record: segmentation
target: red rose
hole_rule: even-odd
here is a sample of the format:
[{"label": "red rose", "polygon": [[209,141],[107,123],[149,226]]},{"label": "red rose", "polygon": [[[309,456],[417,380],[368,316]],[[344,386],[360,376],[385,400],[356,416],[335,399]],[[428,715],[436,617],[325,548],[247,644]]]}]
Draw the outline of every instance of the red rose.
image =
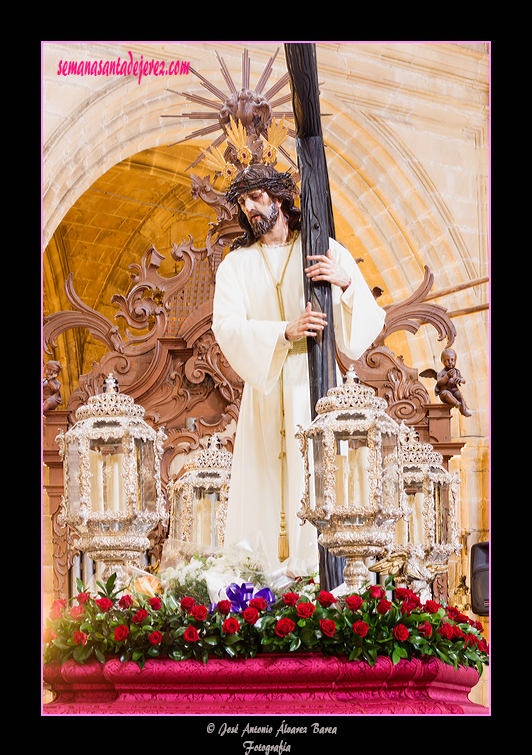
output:
[{"label": "red rose", "polygon": [[231,604],[229,600],[222,600],[217,603],[217,607],[219,612],[224,615],[227,615],[231,610]]},{"label": "red rose", "polygon": [[182,598],[180,604],[182,609],[188,612],[189,612],[194,605],[195,605],[195,600],[192,598],[187,596]]},{"label": "red rose", "polygon": [[47,644],[52,642],[52,640],[57,638],[57,634],[50,629],[52,628],[46,627],[44,630],[43,637],[43,641]]},{"label": "red rose", "polygon": [[363,601],[360,595],[350,595],[345,600],[346,604],[350,609],[355,611],[359,609],[362,605]]},{"label": "red rose", "polygon": [[320,622],[320,627],[323,633],[331,638],[333,636],[336,630],[336,624],[333,620],[325,619],[321,619]]},{"label": "red rose", "polygon": [[140,623],[148,616],[148,612],[144,609],[140,608],[142,609],[138,609],[134,616],[132,617],[132,621],[135,623]]},{"label": "red rose", "polygon": [[390,610],[392,606],[391,602],[383,598],[384,599],[381,599],[377,605],[377,612],[380,614],[384,614]]},{"label": "red rose", "polygon": [[240,628],[240,624],[238,620],[233,617],[228,617],[223,623],[222,627],[224,632],[230,634],[234,634],[238,632]]},{"label": "red rose", "polygon": [[126,594],[121,597],[119,602],[119,606],[124,609],[125,609],[129,608],[132,604],[132,598],[131,596]]},{"label": "red rose", "polygon": [[249,606],[243,611],[242,616],[246,623],[251,624],[255,624],[259,617],[259,613],[256,608]]},{"label": "red rose", "polygon": [[152,609],[157,611],[161,609],[161,604],[162,606],[161,599],[158,597],[153,597],[148,600],[149,605]]},{"label": "red rose", "polygon": [[83,605],[73,606],[69,614],[70,618],[76,619],[82,617],[84,614],[84,610]]},{"label": "red rose", "polygon": [[289,606],[295,606],[297,602],[299,599],[299,594],[293,593],[287,593],[282,596],[282,597],[285,604]]},{"label": "red rose", "polygon": [[76,645],[80,644],[84,646],[86,644],[88,637],[84,632],[80,631],[75,631],[73,634],[73,640]]},{"label": "red rose", "polygon": [[447,614],[451,620],[461,622],[468,622],[468,617],[461,613],[457,608],[449,605],[446,609]]},{"label": "red rose", "polygon": [[464,637],[465,636],[462,630],[461,629],[458,625],[453,625],[452,630],[453,635],[453,639],[459,639]]},{"label": "red rose", "polygon": [[102,611],[107,612],[113,605],[113,601],[105,597],[104,597],[95,601],[97,606]]},{"label": "red rose", "polygon": [[193,618],[199,621],[204,621],[207,616],[208,612],[207,608],[203,605],[196,605],[191,609],[190,614]]},{"label": "red rose", "polygon": [[61,618],[63,610],[66,604],[66,599],[56,599],[52,604],[50,609],[49,616],[52,619],[57,619]]},{"label": "red rose", "polygon": [[432,600],[429,600],[425,602],[424,607],[425,612],[429,613],[434,614],[439,610],[440,606],[438,603]]},{"label": "red rose", "polygon": [[264,610],[267,608],[267,604],[265,599],[263,598],[252,598],[249,602],[248,606],[254,608],[259,611]]},{"label": "red rose", "polygon": [[150,634],[148,638],[150,643],[153,645],[156,645],[160,643],[162,639],[162,635],[160,631],[156,630]]},{"label": "red rose", "polygon": [[449,623],[443,622],[441,626],[437,631],[440,634],[442,638],[447,639],[453,639],[453,626]]},{"label": "red rose", "polygon": [[370,597],[373,599],[379,599],[384,597],[385,593],[381,586],[375,585],[370,588],[369,593]]},{"label": "red rose", "polygon": [[118,642],[126,638],[129,633],[129,628],[124,625],[120,625],[115,628],[114,633],[114,639]]},{"label": "red rose", "polygon": [[369,629],[369,625],[365,622],[361,620],[357,620],[352,626],[353,631],[357,634],[362,637],[366,636]]},{"label": "red rose", "polygon": [[319,595],[318,595],[317,599],[321,606],[326,608],[336,602],[336,598],[329,592],[324,591],[320,591]]},{"label": "red rose", "polygon": [[403,602],[401,606],[401,613],[409,615],[419,607],[419,598],[418,601],[413,599],[409,598]]},{"label": "red rose", "polygon": [[82,592],[77,595],[77,598],[78,604],[82,605],[90,598],[89,594],[85,592]]},{"label": "red rose", "polygon": [[186,642],[195,642],[199,640],[199,634],[196,628],[192,626],[188,626],[183,636]]},{"label": "red rose", "polygon": [[313,614],[315,610],[315,606],[309,602],[304,602],[306,603],[301,603],[297,605],[296,610],[298,614],[302,618],[309,618]]},{"label": "red rose", "polygon": [[419,625],[418,628],[419,633],[424,637],[427,638],[431,637],[432,633],[432,627],[430,623],[428,622],[423,622],[425,623]]},{"label": "red rose", "polygon": [[281,618],[277,623],[275,629],[276,634],[280,637],[284,637],[291,633],[295,628],[295,623],[291,619],[287,618]]},{"label": "red rose", "polygon": [[410,599],[415,599],[419,602],[418,596],[411,590],[407,588],[397,588],[395,591],[395,596],[398,601],[402,601]]},{"label": "red rose", "polygon": [[408,639],[409,634],[409,630],[405,625],[401,624],[397,624],[394,628],[393,632],[396,639],[400,641],[404,641]]},{"label": "red rose", "polygon": [[485,639],[484,638],[480,638],[477,643],[480,650],[486,653],[489,653],[489,646]]}]

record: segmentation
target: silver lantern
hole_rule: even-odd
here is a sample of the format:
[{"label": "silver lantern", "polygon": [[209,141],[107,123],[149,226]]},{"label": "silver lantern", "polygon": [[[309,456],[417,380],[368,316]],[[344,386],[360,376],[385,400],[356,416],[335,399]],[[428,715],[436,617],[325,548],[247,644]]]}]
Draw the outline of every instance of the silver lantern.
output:
[{"label": "silver lantern", "polygon": [[352,366],[347,373],[343,384],[330,390],[316,405],[317,416],[305,431],[300,426],[296,435],[305,464],[306,482],[299,518],[310,522],[321,532],[318,542],[334,555],[346,557],[346,565],[343,574],[345,586],[340,592],[349,593],[360,589],[370,577],[365,560],[388,553],[394,540],[395,524],[405,512],[406,500],[402,489],[398,455],[399,425],[386,413],[387,401],[376,396],[373,389],[360,383]]},{"label": "silver lantern", "polygon": [[77,409],[75,425],[65,433],[61,431],[56,438],[63,462],[65,491],[60,516],[61,523],[67,525],[79,535],[78,548],[96,561],[105,562],[105,568],[102,577],[105,581],[114,571],[117,575],[115,587],[119,588],[127,583],[126,564],[139,565],[139,556],[151,546],[147,535],[161,522],[168,518],[161,486],[160,463],[166,436],[162,430],[155,431],[144,420],[144,409],[134,403],[132,397],[119,393],[117,382],[111,373],[105,381],[103,393],[90,397],[86,404]]},{"label": "silver lantern", "polygon": [[169,540],[184,541],[208,546],[223,547],[224,543],[232,454],[221,448],[218,436],[214,434],[209,440],[208,446],[185,463],[183,475],[176,480],[170,481],[167,486],[167,496],[171,503],[171,512]]},{"label": "silver lantern", "polygon": [[431,584],[440,575],[447,571],[449,557],[462,548],[456,522],[456,507],[459,479],[457,475],[449,473],[443,465],[443,457],[428,443],[421,443],[416,432],[402,425],[399,454],[404,488],[407,499],[407,509],[403,518],[396,523],[395,540],[390,556],[371,568],[375,571],[393,574],[396,585],[406,585],[419,595],[422,601],[432,598]]}]

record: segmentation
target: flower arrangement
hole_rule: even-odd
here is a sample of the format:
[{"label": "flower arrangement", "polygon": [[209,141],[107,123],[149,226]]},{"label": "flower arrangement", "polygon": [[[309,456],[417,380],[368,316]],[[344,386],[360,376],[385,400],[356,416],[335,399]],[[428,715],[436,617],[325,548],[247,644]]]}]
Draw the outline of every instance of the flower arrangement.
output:
[{"label": "flower arrangement", "polygon": [[103,663],[108,656],[119,656],[122,661],[134,661],[142,668],[149,658],[165,656],[176,661],[192,659],[206,663],[210,657],[229,658],[252,658],[258,653],[312,652],[340,656],[374,665],[379,655],[387,655],[395,665],[402,659],[434,657],[452,666],[475,666],[480,676],[488,660],[488,646],[482,635],[482,625],[470,619],[455,608],[429,600],[424,603],[409,589],[396,588],[393,601],[386,598],[386,590],[393,590],[391,577],[384,586],[368,586],[361,592],[344,597],[341,607],[331,593],[323,591],[298,591],[298,582],[291,583],[292,590],[275,597],[270,591],[243,590],[245,586],[231,585],[234,600],[224,599],[209,605],[199,603],[191,596],[176,597],[169,587],[139,591],[133,587],[121,594],[114,589],[115,574],[104,584],[98,581],[99,593],[91,596],[78,582],[79,593],[70,605],[66,600],[55,601],[46,622],[44,641],[44,662],[65,662],[71,658],[82,664],[93,657]]}]

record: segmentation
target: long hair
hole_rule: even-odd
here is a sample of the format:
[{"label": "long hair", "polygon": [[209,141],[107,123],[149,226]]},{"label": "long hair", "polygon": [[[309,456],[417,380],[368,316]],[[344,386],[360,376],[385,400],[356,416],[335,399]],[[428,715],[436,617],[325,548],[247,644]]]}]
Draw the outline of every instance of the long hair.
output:
[{"label": "long hair", "polygon": [[285,173],[278,173],[273,167],[260,164],[256,164],[248,167],[239,172],[226,195],[226,199],[237,206],[237,216],[238,222],[244,233],[233,241],[231,245],[231,250],[241,247],[251,246],[256,240],[253,230],[246,216],[236,201],[241,194],[259,188],[267,192],[270,197],[281,200],[281,211],[287,220],[289,229],[293,231],[301,228],[301,212],[295,204],[295,199],[299,192],[289,172]]}]

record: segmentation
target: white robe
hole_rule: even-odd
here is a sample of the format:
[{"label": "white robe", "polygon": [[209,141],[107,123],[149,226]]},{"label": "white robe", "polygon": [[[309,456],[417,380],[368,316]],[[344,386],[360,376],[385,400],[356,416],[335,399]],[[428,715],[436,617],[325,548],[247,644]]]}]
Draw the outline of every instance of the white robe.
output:
[{"label": "white robe", "polygon": [[[297,516],[304,488],[304,465],[295,434],[298,424],[306,429],[311,421],[309,394],[308,360],[306,353],[287,355],[292,345],[284,336],[286,325],[304,312],[306,304],[304,290],[301,240],[298,236],[284,278],[282,290],[286,321],[281,322],[275,288],[257,244],[236,250],[227,255],[218,268],[213,306],[213,331],[222,351],[234,370],[245,382],[234,447],[225,538],[225,546],[238,542],[250,533],[261,531],[272,571],[280,567],[277,553],[281,500],[280,427],[280,393],[279,380],[283,367],[285,422],[285,507],[290,559],[282,565],[297,573],[309,573],[318,567],[317,530],[308,522],[303,525]],[[359,358],[381,331],[386,314],[377,304],[354,259],[346,249],[331,239],[329,247],[334,258],[351,277],[351,284],[345,292],[333,284],[332,291],[335,338],[339,350],[353,359]],[[263,248],[276,279],[280,279],[290,246]]]}]

